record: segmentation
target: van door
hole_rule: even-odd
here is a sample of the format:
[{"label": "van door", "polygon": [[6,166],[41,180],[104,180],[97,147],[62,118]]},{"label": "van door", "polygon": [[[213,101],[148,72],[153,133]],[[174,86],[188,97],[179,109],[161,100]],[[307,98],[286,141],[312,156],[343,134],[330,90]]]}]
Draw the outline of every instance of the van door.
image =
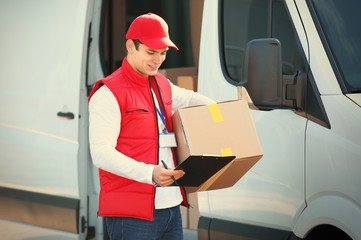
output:
[{"label": "van door", "polygon": [[[85,159],[78,158],[79,146],[84,143],[79,142],[80,107],[79,103],[81,86],[85,81],[85,68],[84,59],[86,55],[88,23],[87,17],[88,7],[88,0],[67,0],[59,1],[39,0],[35,1],[21,0],[8,0],[0,2],[0,67],[0,170],[0,218],[6,223],[8,219],[13,223],[18,222],[41,226],[46,228],[60,230],[52,233],[57,234],[63,232],[70,236],[76,236],[84,231],[81,223],[86,221],[86,190],[79,187],[85,180],[85,169],[81,167]],[[15,234],[20,234],[19,227]]]},{"label": "van door", "polygon": [[[199,226],[204,225],[208,227],[211,238],[220,239],[243,234],[248,233],[247,238],[261,239],[266,227],[272,235],[267,238],[278,239],[289,236],[292,231],[293,219],[305,208],[304,177],[304,153],[307,119],[297,114],[293,110],[280,109],[276,110],[251,110],[264,155],[263,158],[238,182],[231,188],[199,193],[199,205],[202,218]],[[219,3],[205,2],[200,56],[199,91],[219,101],[231,100],[237,98],[237,86],[245,85],[244,70],[244,59],[247,42],[254,39],[267,38],[276,38],[280,40],[282,47],[282,68],[284,76],[288,75],[290,79],[298,74],[304,74],[306,58],[301,55],[290,16],[284,1],[277,0],[267,1],[240,1],[226,0]],[[212,20],[212,16],[221,16],[222,20]],[[220,31],[213,31],[216,25]],[[212,54],[222,53],[217,57]],[[208,225],[204,224],[208,217]]]}]

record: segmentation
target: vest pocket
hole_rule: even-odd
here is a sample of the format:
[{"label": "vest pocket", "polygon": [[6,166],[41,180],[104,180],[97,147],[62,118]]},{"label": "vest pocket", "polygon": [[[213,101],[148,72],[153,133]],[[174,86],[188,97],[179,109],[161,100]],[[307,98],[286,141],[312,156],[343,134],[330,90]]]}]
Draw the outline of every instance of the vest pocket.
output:
[{"label": "vest pocket", "polygon": [[126,119],[141,118],[148,117],[150,113],[150,112],[147,108],[141,107],[136,107],[134,108],[130,108],[126,109],[124,113],[122,115],[122,119]]},{"label": "vest pocket", "polygon": [[[131,108],[126,109],[122,114],[121,119],[122,123],[124,121],[131,121],[129,120],[136,121],[144,121],[144,119],[147,119],[151,117],[152,115],[149,109],[142,106],[141,107],[137,107]],[[134,121],[133,123],[135,123]]]},{"label": "vest pocket", "polygon": [[123,112],[121,116],[121,126],[120,137],[130,138],[135,139],[142,139],[151,137],[155,138],[156,131],[157,127],[154,124],[156,119],[155,112],[147,107],[138,105],[133,107],[126,108]]},{"label": "vest pocket", "polygon": [[149,111],[143,108],[138,108],[134,109],[129,109],[124,112],[128,113],[145,113],[149,112]]}]

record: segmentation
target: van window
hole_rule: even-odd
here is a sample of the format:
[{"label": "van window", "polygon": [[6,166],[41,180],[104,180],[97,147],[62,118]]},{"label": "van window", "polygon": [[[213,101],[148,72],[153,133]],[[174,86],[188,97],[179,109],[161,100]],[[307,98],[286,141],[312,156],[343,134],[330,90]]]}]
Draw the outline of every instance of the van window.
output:
[{"label": "van window", "polygon": [[301,68],[303,68],[301,59],[298,48],[294,30],[289,18],[287,11],[282,0],[224,0],[222,4],[222,19],[223,37],[222,42],[223,46],[223,61],[225,69],[228,75],[228,79],[232,84],[241,85],[245,83],[244,74],[244,61],[246,45],[251,40],[261,38],[276,38],[280,40],[282,47],[282,70],[284,75],[293,75]]},{"label": "van window", "polygon": [[312,16],[317,19],[320,24],[318,30],[323,40],[328,43],[324,45],[330,48],[326,50],[331,61],[334,60],[333,66],[336,73],[340,71],[340,76],[338,78],[340,84],[345,93],[361,93],[361,49],[360,45],[361,41],[361,29],[360,25],[361,21],[361,15],[359,11],[361,8],[361,2],[358,0],[353,0],[347,1],[347,4],[341,1],[331,0],[314,0],[311,2],[316,14]]}]

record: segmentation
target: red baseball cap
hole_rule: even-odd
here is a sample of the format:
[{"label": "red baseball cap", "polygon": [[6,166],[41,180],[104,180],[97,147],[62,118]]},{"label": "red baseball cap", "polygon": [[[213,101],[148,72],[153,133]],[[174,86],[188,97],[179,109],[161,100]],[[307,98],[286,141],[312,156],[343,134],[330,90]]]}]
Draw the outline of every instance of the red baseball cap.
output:
[{"label": "red baseball cap", "polygon": [[168,32],[168,26],[164,19],[155,14],[149,13],[140,16],[135,19],[130,26],[126,35],[126,39],[140,40],[144,44],[150,48],[155,49],[160,49],[168,47],[172,47],[178,50],[177,46],[170,40]]}]

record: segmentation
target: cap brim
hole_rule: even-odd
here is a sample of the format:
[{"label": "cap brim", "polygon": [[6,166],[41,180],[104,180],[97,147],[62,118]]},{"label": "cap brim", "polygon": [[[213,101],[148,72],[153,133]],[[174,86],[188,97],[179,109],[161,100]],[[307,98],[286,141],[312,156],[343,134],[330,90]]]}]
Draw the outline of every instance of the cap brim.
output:
[{"label": "cap brim", "polygon": [[168,38],[160,38],[162,39],[156,38],[158,39],[139,39],[140,41],[148,47],[152,49],[160,49],[169,47],[173,47],[174,49],[179,50],[177,46]]}]

